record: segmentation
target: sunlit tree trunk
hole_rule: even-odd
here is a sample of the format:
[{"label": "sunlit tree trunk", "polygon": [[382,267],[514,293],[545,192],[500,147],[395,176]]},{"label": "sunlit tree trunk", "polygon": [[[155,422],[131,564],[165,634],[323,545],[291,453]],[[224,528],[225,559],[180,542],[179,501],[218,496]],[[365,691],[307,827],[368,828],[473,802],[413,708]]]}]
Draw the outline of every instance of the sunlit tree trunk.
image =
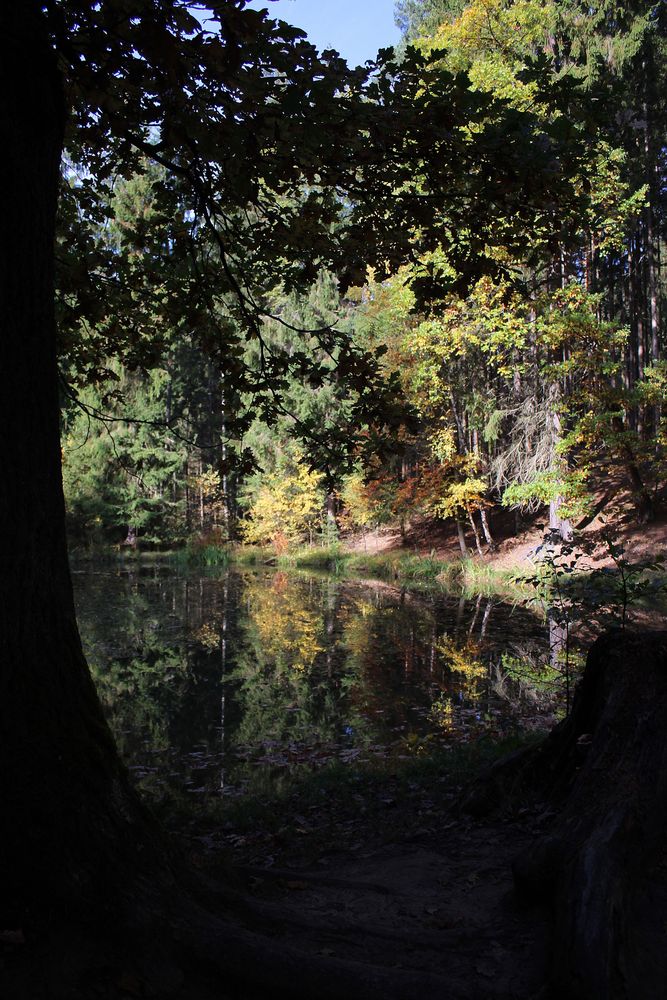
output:
[{"label": "sunlit tree trunk", "polygon": [[462,519],[458,517],[456,519],[457,535],[462,556],[465,557],[468,555],[468,551]]},{"label": "sunlit tree trunk", "polygon": [[492,552],[496,550],[496,545],[491,530],[486,509],[483,506],[480,510],[480,517],[483,533],[490,550]]},{"label": "sunlit tree trunk", "polygon": [[336,517],[336,498],[334,492],[328,491],[326,497],[326,533],[327,543],[331,544],[336,541],[338,533]]},{"label": "sunlit tree trunk", "polygon": [[476,548],[479,555],[483,557],[483,552],[478,528],[474,519],[474,515],[472,510],[468,507],[467,514],[473,533]]}]

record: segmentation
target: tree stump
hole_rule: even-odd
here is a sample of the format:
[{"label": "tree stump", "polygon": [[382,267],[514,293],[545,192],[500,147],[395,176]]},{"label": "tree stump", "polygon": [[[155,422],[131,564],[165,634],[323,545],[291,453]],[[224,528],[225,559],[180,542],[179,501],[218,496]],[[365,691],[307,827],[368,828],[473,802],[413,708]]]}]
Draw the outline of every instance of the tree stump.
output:
[{"label": "tree stump", "polygon": [[667,632],[636,634],[614,630],[599,638],[590,650],[584,676],[575,695],[572,713],[540,746],[501,762],[470,796],[467,806],[476,812],[485,811],[501,789],[515,796],[520,792],[543,798],[556,813],[552,826],[529,850],[516,859],[513,868],[517,891],[526,898],[549,903],[553,909],[553,960],[549,994],[563,1000],[651,1000],[667,995]]}]

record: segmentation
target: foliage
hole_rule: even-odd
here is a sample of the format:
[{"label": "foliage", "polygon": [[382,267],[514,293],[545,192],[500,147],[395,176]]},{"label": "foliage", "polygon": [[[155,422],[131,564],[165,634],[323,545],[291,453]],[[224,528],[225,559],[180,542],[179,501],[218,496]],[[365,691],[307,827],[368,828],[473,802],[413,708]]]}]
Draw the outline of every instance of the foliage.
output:
[{"label": "foliage", "polygon": [[569,711],[573,672],[583,664],[574,644],[576,636],[594,629],[602,630],[614,624],[624,630],[629,623],[631,612],[646,596],[654,599],[664,588],[664,558],[630,561],[612,529],[605,526],[601,537],[614,568],[592,568],[587,559],[591,554],[591,543],[583,540],[576,544],[560,544],[548,533],[541,548],[536,572],[522,580],[535,591],[527,600],[529,605],[538,605],[543,609],[550,626],[551,667],[564,673]]},{"label": "foliage", "polygon": [[250,484],[242,500],[246,509],[246,516],[241,526],[243,538],[248,543],[271,543],[280,552],[306,535],[311,541],[316,530],[322,526],[323,508],[322,475],[308,468],[297,453],[273,474],[263,476],[255,490]]},{"label": "foliage", "polygon": [[145,378],[133,376],[125,371],[117,375],[113,384],[119,388],[136,417],[130,422],[125,421],[116,403],[101,419],[96,417],[101,401],[99,391],[90,388],[81,393],[80,408],[71,408],[64,418],[63,463],[63,480],[72,534],[76,539],[120,541],[131,531],[142,536],[146,542],[174,542],[183,538],[181,499],[172,489],[174,476],[180,474],[184,463],[183,447],[176,439],[166,440],[157,430],[163,414],[165,387],[169,381],[168,372],[154,368]]},{"label": "foliage", "polygon": [[205,536],[198,536],[189,540],[185,547],[172,555],[172,560],[189,565],[208,567],[224,567],[228,565],[231,557],[229,547],[225,544],[225,540],[218,535],[212,534]]},{"label": "foliage", "polygon": [[[85,419],[70,412],[65,452],[71,526],[80,537],[116,540],[128,529],[154,544],[169,544],[215,529],[234,535],[238,489],[258,497],[256,536],[247,517],[244,537],[286,546],[322,527],[313,497],[307,512],[279,513],[306,485],[278,486],[274,458],[297,447],[307,464],[323,472],[329,513],[326,527],[406,526],[421,515],[463,519],[492,546],[486,510],[495,502],[533,510],[547,502],[562,520],[586,515],[598,470],[628,478],[641,515],[651,507],[650,487],[661,474],[663,385],[658,348],[656,291],[650,292],[650,267],[638,277],[632,240],[653,240],[662,203],[648,160],[660,147],[661,119],[653,115],[642,151],[632,123],[663,86],[663,17],[645,3],[620,11],[514,0],[401,0],[395,15],[407,39],[418,44],[368,71],[349,70],[332,54],[316,55],[295,29],[229,3],[215,7],[212,23],[243,48],[248,68],[239,78],[189,12],[173,0],[161,14],[152,48],[132,17],[112,45],[108,63],[70,64],[73,123],[62,203],[59,266],[63,373],[81,403],[114,419],[84,447]],[[227,110],[235,86],[234,115],[221,117],[216,137],[179,119],[181,105],[161,106],[159,75],[149,74],[146,94],[154,115],[147,129],[135,95],[113,68],[151,57],[161,47],[173,54],[172,81],[195,94],[203,122],[213,106]],[[47,18],[56,46],[68,29],[74,50],[106,37],[107,24],[71,2],[61,24]],[[111,291],[97,299],[82,265]],[[238,169],[256,154],[262,177]],[[645,65],[651,72],[643,92],[636,71]],[[321,122],[338,121],[335,144]],[[622,111],[614,118],[603,109],[618,99]],[[310,140],[296,147],[292,137],[306,129]],[[157,458],[160,425],[167,447]]]},{"label": "foliage", "polygon": [[632,610],[647,597],[654,599],[665,590],[665,559],[661,556],[646,560],[632,561],[627,557],[625,547],[618,539],[612,529],[604,527],[602,536],[607,552],[613,563],[614,571],[610,573],[602,569],[595,569],[587,576],[584,594],[586,603],[590,606],[595,606],[595,616],[598,621],[602,613],[607,612],[608,617],[624,631],[629,621]]},{"label": "foliage", "polygon": [[409,41],[413,41],[423,35],[428,35],[433,31],[444,21],[459,14],[464,5],[463,0],[396,0],[395,7],[395,21],[405,37]]},{"label": "foliage", "polygon": [[514,0],[508,3],[503,0],[474,0],[465,6],[457,18],[444,20],[422,44],[432,50],[445,50],[445,64],[454,71],[467,70],[473,88],[490,91],[510,101],[518,107],[531,107],[538,99],[538,89],[534,81],[525,82],[520,76],[530,57],[540,51],[554,31],[557,14],[556,5],[539,3],[534,0]]}]

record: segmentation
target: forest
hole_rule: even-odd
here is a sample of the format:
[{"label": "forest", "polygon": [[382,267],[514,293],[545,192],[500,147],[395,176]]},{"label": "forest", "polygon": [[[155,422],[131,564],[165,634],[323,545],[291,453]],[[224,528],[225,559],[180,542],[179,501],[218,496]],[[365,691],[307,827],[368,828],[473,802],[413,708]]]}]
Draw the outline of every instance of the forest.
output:
[{"label": "forest", "polygon": [[[355,281],[328,267],[313,265],[313,280],[297,290],[284,280],[251,290],[261,318],[249,341],[228,293],[205,322],[225,326],[203,334],[197,317],[159,317],[159,353],[146,302],[130,345],[111,334],[112,318],[73,332],[63,356],[63,464],[70,533],[74,545],[135,544],[151,548],[237,541],[286,549],[306,542],[328,544],[340,534],[428,519],[449,520],[463,553],[494,547],[490,510],[501,506],[523,514],[550,507],[551,523],[564,537],[595,508],[601,483],[627,490],[640,524],[651,519],[662,482],[661,237],[663,225],[661,88],[665,79],[659,4],[611,15],[604,5],[584,16],[575,5],[483,4],[463,9],[408,7],[397,12],[407,41],[451,73],[467,73],[470,88],[457,127],[467,160],[490,157],[506,123],[522,121],[562,145],[557,183],[529,221],[502,189],[484,192],[484,230],[493,230],[494,244],[483,244],[475,224],[461,224],[471,192],[462,192],[461,204],[439,206],[438,228],[445,237],[422,252],[423,233],[399,268],[369,266]],[[165,242],[188,210],[176,176],[145,158],[130,177],[117,179],[109,189],[105,226],[90,235],[136,272],[163,260]],[[392,406],[365,416],[367,388],[355,366],[368,365]],[[230,377],[211,348],[221,335],[233,342],[242,379]],[[175,294],[168,283],[185,279],[166,270],[151,296]],[[280,383],[280,400],[263,395],[263,382]],[[438,170],[456,170],[457,148]],[[511,164],[505,185],[522,183]],[[68,182],[78,188],[74,164]]]},{"label": "forest", "polygon": [[0,245],[3,565],[0,583],[0,796],[0,997],[14,1000],[331,998],[651,1000],[664,994],[666,705],[665,554],[667,235],[667,9],[662,1],[395,0],[400,43],[358,67],[247,0],[27,0],[0,10],[3,144],[8,195]]}]

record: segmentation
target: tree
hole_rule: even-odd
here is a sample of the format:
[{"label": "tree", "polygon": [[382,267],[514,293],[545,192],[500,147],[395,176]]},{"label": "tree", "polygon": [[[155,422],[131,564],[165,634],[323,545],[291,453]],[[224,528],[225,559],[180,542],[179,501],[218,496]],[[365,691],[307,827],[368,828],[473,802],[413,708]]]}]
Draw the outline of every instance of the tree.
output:
[{"label": "tree", "polygon": [[[71,538],[84,543],[95,541],[136,542],[140,538],[152,543],[182,539],[185,534],[183,499],[173,488],[174,479],[187,463],[184,439],[170,438],[164,428],[164,398],[170,387],[170,374],[163,369],[154,369],[145,377],[123,371],[113,388],[122,390],[122,403],[102,411],[100,395],[89,387],[78,395],[78,407],[63,420],[63,478]],[[197,486],[198,496],[205,494],[205,477]],[[132,413],[132,418],[123,420],[123,413]]]},{"label": "tree", "polygon": [[103,896],[118,904],[114,885],[126,884],[136,850],[145,852],[147,871],[164,880],[170,864],[168,853],[158,862],[160,837],[132,789],[115,749],[83,657],[77,630],[67,558],[58,433],[59,409],[54,316],[54,239],[61,156],[66,120],[63,85],[40,4],[28,4],[19,11],[3,9],[0,18],[5,45],[2,63],[2,137],[8,148],[5,166],[12,195],[5,218],[0,253],[3,323],[0,365],[6,387],[2,394],[3,522],[7,525],[0,619],[3,696],[0,723],[3,750],[2,797],[11,807],[4,810],[0,828],[2,844],[2,924],[34,933],[53,916],[44,903],[50,896],[55,910],[63,913],[75,898],[84,910],[98,909]]},{"label": "tree", "polygon": [[[3,897],[0,906],[3,927],[23,927],[29,938],[65,919],[78,928],[132,922],[135,949],[145,946],[145,933],[170,906],[180,878],[174,856],[132,789],[115,749],[81,651],[68,568],[60,461],[54,293],[55,262],[59,263],[61,331],[77,331],[84,320],[120,337],[136,359],[161,349],[158,330],[185,310],[238,390],[259,398],[266,416],[286,365],[308,366],[307,357],[268,357],[254,376],[239,356],[243,336],[261,341],[262,294],[281,279],[287,288],[304,287],[322,266],[362,270],[369,261],[390,266],[445,240],[461,281],[493,262],[485,250],[489,197],[504,199],[516,220],[505,238],[518,240],[542,202],[560,187],[567,196],[567,171],[553,136],[535,139],[536,120],[513,110],[467,137],[454,126],[484,112],[488,102],[416,57],[401,73],[391,62],[368,84],[365,71],[349,71],[335,55],[319,57],[297,31],[244,7],[243,0],[210,3],[215,31],[205,30],[180,0],[127,0],[97,5],[71,0],[29,0],[0,10],[2,113],[0,124],[8,198],[0,250],[3,337],[0,343],[2,454],[1,506],[6,532],[0,602],[2,685],[0,720],[4,756],[0,792],[5,804],[1,823]],[[158,184],[164,236],[152,252],[132,258],[143,263],[142,281],[123,282],[124,258],[94,235],[106,224],[114,176],[138,173],[147,157],[164,168],[176,184]],[[352,350],[336,331],[321,331],[324,345],[340,344],[339,371],[362,389],[354,417],[362,428],[385,406],[390,422],[392,385],[378,374],[375,357]],[[477,214],[479,243],[460,247],[454,223]],[[79,184],[62,184],[61,159],[64,147],[81,174]],[[201,916],[190,910],[189,943],[206,941]],[[418,242],[404,238],[412,227],[424,227]],[[54,257],[59,194],[62,226]],[[244,949],[235,938],[239,963]]]},{"label": "tree", "polygon": [[395,22],[408,42],[412,42],[421,36],[430,34],[443,22],[460,14],[465,5],[463,0],[398,0],[395,4]]},{"label": "tree", "polygon": [[[601,419],[594,422],[600,432],[607,421],[606,445],[589,454],[588,469],[596,477],[611,454],[624,468],[640,521],[651,518],[654,506],[648,485],[654,472],[661,469],[661,426],[664,397],[652,390],[662,349],[661,307],[664,294],[658,265],[664,222],[661,146],[665,127],[658,96],[665,83],[664,8],[650,3],[619,5],[541,4],[475,0],[453,16],[442,10],[439,24],[423,32],[416,43],[425,51],[440,50],[440,57],[450,69],[466,69],[472,88],[501,95],[518,108],[534,103],[546,117],[553,114],[543,86],[539,98],[529,68],[536,59],[547,58],[554,81],[568,76],[580,89],[599,125],[584,172],[575,184],[591,184],[590,201],[584,214],[553,219],[562,236],[556,251],[537,240],[515,261],[525,276],[523,302],[515,295],[511,306],[528,335],[515,352],[516,363],[506,400],[487,429],[501,432],[490,468],[498,490],[508,485],[525,499],[531,463],[542,499],[551,494],[551,525],[567,535],[572,527],[557,512],[567,499],[563,486],[581,495],[581,479],[569,474],[576,447],[583,454],[582,440],[573,448],[573,423],[583,428],[579,388],[591,367],[569,337],[546,344],[547,363],[541,368],[548,381],[542,394],[533,377],[539,352],[538,314],[545,311],[545,291],[551,294],[552,334],[559,324],[558,312],[576,339],[578,329],[563,298],[578,284],[590,298],[591,321],[603,338],[606,330],[628,328],[629,337],[608,338],[597,367],[602,379],[596,390]],[[523,441],[535,438],[536,421],[552,425],[539,435],[548,448],[526,449]],[[524,465],[517,483],[502,482],[518,460]],[[468,399],[455,390],[453,396],[468,423]],[[513,426],[516,432],[503,450],[502,431]],[[448,304],[444,300],[432,311],[442,311]],[[563,365],[553,364],[559,350]],[[427,3],[411,5],[424,11]],[[463,367],[471,372],[468,356]]]},{"label": "tree", "polygon": [[321,474],[308,469],[297,449],[278,463],[275,472],[263,477],[254,487],[250,485],[243,500],[247,515],[241,527],[244,540],[251,543],[272,543],[278,551],[286,549],[290,544],[306,538],[312,543],[314,531],[321,526],[324,503]]}]

